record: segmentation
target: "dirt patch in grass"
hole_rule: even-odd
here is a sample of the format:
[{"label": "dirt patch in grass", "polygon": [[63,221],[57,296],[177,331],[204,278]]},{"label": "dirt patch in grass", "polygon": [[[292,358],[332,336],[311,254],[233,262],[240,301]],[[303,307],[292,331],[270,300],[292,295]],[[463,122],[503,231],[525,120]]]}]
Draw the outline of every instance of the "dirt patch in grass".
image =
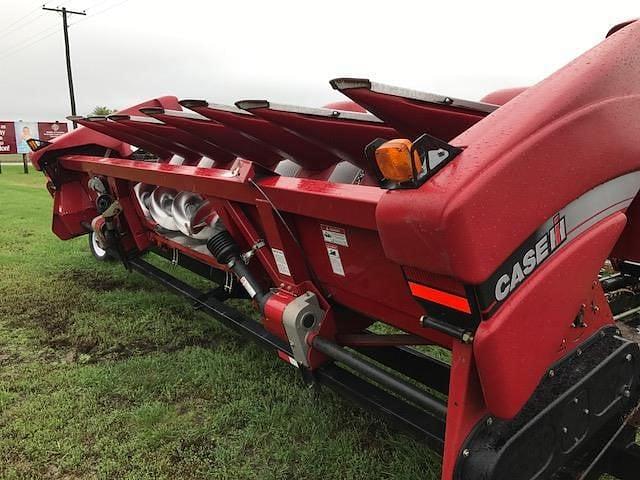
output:
[{"label": "dirt patch in grass", "polygon": [[[0,288],[4,301],[0,303],[0,320],[4,319],[6,328],[13,330],[20,329],[27,331],[46,353],[41,359],[61,363],[96,363],[106,361],[116,361],[152,353],[170,353],[194,346],[210,349],[215,347],[217,343],[211,331],[211,321],[204,322],[202,317],[192,312],[187,304],[179,298],[167,293],[156,301],[157,290],[137,276],[127,277],[127,273],[75,268],[68,268],[31,288],[17,283],[8,288]],[[0,359],[0,363],[18,363],[28,357],[11,355]],[[129,302],[117,303],[113,301],[118,290],[131,297]]]},{"label": "dirt patch in grass", "polygon": [[192,338],[187,341],[170,344],[157,345],[149,341],[144,341],[140,340],[129,343],[127,345],[119,344],[102,350],[97,342],[91,346],[90,342],[86,342],[77,347],[74,346],[70,352],[76,356],[69,356],[69,360],[75,362],[81,360],[83,355],[89,355],[84,361],[84,363],[95,363],[103,361],[117,361],[153,353],[171,353],[180,351],[190,347],[198,347],[208,349],[213,349],[218,343],[214,338]]},{"label": "dirt patch in grass", "polygon": [[9,327],[27,327],[43,329],[46,338],[53,339],[65,334],[68,328],[71,314],[78,305],[78,298],[56,293],[52,294],[39,296],[37,301],[32,301],[32,295],[17,295],[12,298],[5,298],[4,306],[0,306],[0,314],[9,319],[8,323]]},{"label": "dirt patch in grass", "polygon": [[66,282],[72,282],[79,287],[86,289],[90,289],[97,292],[111,291],[123,288],[127,283],[122,279],[109,277],[102,272],[92,270],[70,269],[60,275],[60,279]]},{"label": "dirt patch in grass", "polygon": [[135,291],[141,291],[153,293],[160,292],[167,292],[167,290],[156,284],[152,283],[133,273],[127,272],[121,264],[117,263],[109,264],[109,269],[96,263],[95,268],[87,267],[72,267],[66,268],[56,275],[56,281],[69,286],[90,297],[95,293],[110,292],[125,289],[130,292]]}]

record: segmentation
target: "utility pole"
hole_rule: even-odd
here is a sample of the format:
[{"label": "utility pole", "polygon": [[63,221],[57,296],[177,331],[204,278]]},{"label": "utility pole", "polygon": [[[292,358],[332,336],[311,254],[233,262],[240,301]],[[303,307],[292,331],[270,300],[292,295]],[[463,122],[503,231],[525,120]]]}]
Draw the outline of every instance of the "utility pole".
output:
[{"label": "utility pole", "polygon": [[[67,15],[85,15],[87,13],[68,10],[64,7],[60,8],[48,8],[43,5],[42,9],[48,11],[56,12],[62,14],[64,39],[65,43],[66,63],[68,79],[69,90],[71,109],[71,113],[74,117],[76,114],[76,108],[74,91],[72,74],[69,42],[68,29],[68,24]],[[72,122],[75,129],[77,126],[76,122]]]}]

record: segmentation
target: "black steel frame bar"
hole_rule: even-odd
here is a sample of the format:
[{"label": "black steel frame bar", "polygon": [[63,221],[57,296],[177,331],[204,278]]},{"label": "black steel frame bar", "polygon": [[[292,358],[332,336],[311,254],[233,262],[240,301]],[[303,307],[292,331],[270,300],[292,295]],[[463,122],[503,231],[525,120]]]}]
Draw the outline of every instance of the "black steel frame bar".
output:
[{"label": "black steel frame bar", "polygon": [[362,354],[378,362],[443,394],[448,395],[449,391],[450,373],[450,366],[446,363],[422,353],[410,347],[354,347],[353,349]]},{"label": "black steel frame bar", "polygon": [[442,455],[444,448],[445,426],[444,421],[410,404],[346,370],[334,364],[330,364],[320,368],[315,374],[316,379],[322,384],[327,386],[341,395],[353,401],[365,409],[380,414],[397,427],[410,434],[436,452]]},{"label": "black steel frame bar", "polygon": [[338,345],[326,339],[317,336],[313,340],[312,344],[314,348],[331,358],[343,364],[395,393],[400,395],[416,405],[423,408],[437,417],[442,419],[446,418],[447,408],[445,403],[438,399],[408,383],[394,376],[371,363],[363,359],[357,357]]}]

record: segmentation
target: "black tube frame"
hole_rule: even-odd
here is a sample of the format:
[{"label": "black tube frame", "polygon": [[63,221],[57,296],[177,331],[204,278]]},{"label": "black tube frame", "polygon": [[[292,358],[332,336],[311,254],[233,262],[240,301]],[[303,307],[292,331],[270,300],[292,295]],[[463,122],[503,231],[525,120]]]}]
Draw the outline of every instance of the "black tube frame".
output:
[{"label": "black tube frame", "polygon": [[409,383],[367,361],[352,354],[344,348],[325,338],[317,336],[313,339],[312,346],[329,357],[338,362],[342,363],[365,377],[371,379],[385,388],[397,394],[429,412],[437,418],[446,419],[447,407],[444,402],[421,390]]}]

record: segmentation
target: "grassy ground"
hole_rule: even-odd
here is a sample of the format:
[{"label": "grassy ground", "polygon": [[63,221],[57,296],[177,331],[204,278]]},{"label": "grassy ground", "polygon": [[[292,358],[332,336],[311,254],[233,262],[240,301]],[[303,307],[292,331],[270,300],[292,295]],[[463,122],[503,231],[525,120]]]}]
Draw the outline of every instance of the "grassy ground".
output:
[{"label": "grassy ground", "polygon": [[22,155],[20,154],[4,154],[0,155],[0,163],[22,163]]},{"label": "grassy ground", "polygon": [[217,479],[353,479],[388,478],[429,480],[439,478],[438,460],[421,445],[326,391],[317,398],[303,387],[293,368],[191,309],[188,304],[137,274],[127,274],[121,266],[94,262],[87,249],[86,237],[62,243],[50,231],[51,201],[39,173],[22,174],[20,166],[5,166],[0,177],[0,479],[36,478]]}]

